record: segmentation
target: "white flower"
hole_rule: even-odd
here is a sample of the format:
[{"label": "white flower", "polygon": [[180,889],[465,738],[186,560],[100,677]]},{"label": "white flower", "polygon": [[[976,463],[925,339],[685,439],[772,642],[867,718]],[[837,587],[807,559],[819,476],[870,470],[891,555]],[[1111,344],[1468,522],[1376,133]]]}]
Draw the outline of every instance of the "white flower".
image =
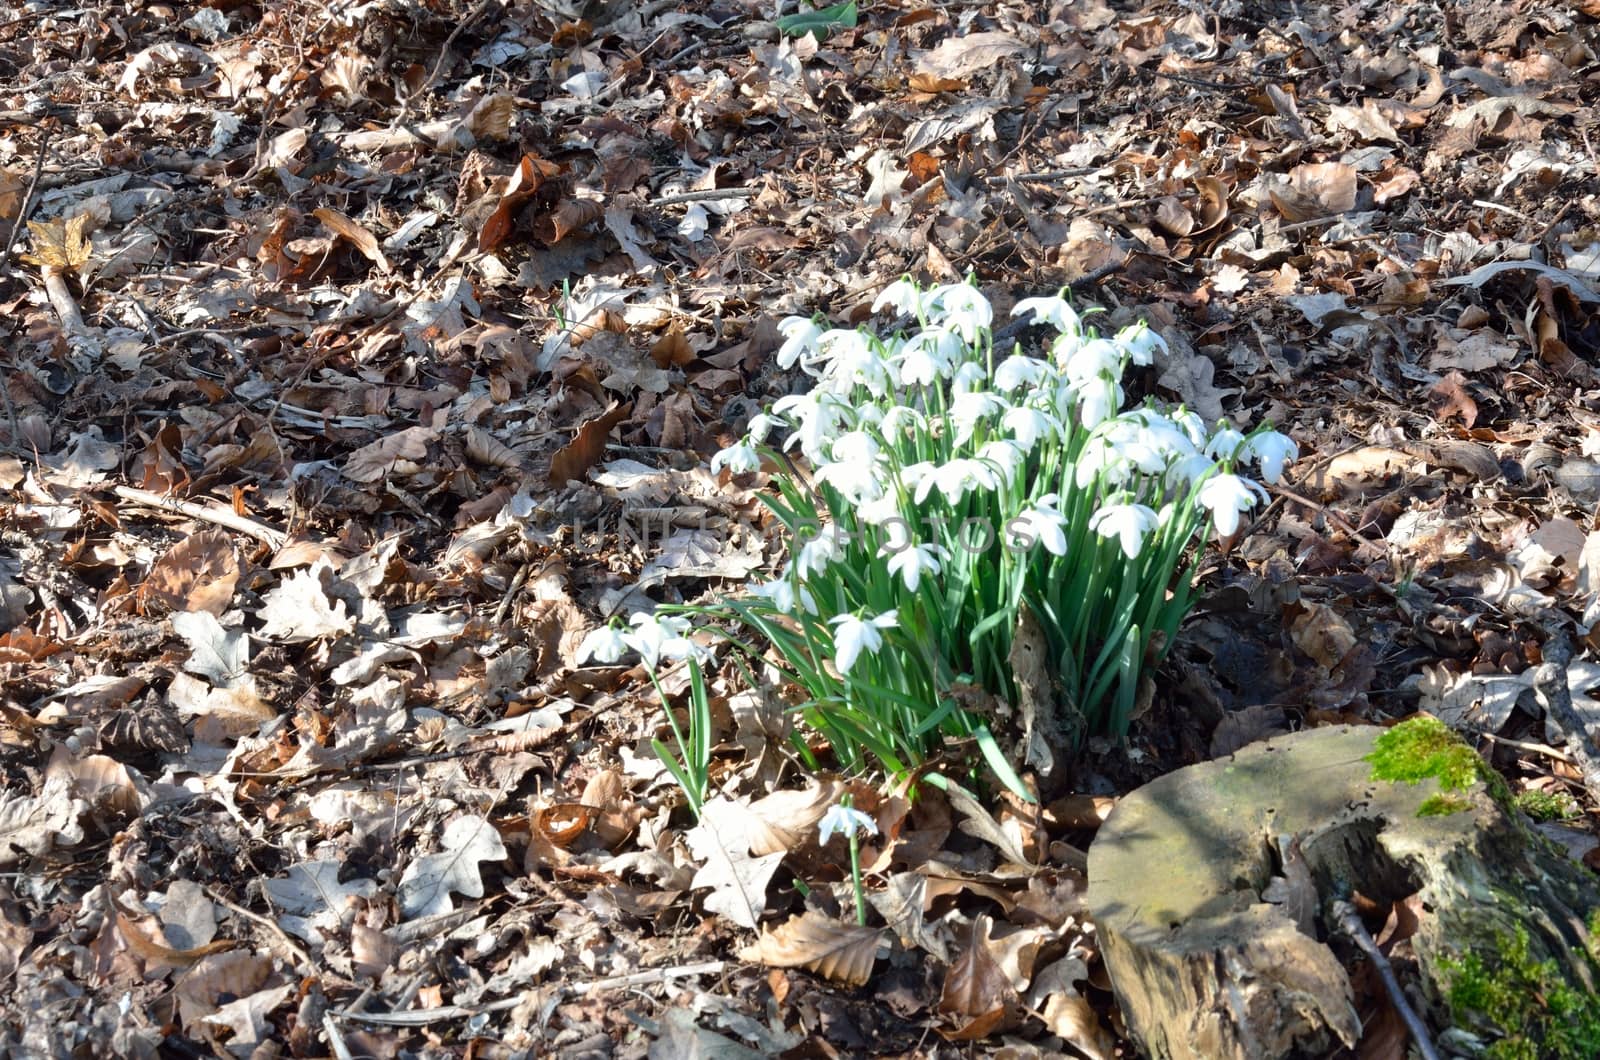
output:
[{"label": "white flower", "polygon": [[631,647],[627,636],[621,628],[609,624],[590,631],[585,637],[578,648],[577,659],[580,662],[590,659],[606,664],[616,663]]},{"label": "white flower", "polygon": [[[960,334],[969,344],[975,342],[980,331],[989,327],[993,318],[992,307],[986,298],[974,287],[966,283],[941,285],[928,293],[927,306],[939,314],[936,322],[943,322]],[[930,321],[934,320],[933,312],[930,312]]]},{"label": "white flower", "polygon": [[832,329],[821,334],[816,341],[826,356],[827,364],[820,374],[834,390],[847,391],[854,386],[863,386],[875,395],[881,395],[888,389],[889,372],[880,350],[874,347],[873,341],[859,330]]},{"label": "white flower", "polygon": [[1298,458],[1299,452],[1297,444],[1288,436],[1275,431],[1268,431],[1253,436],[1247,443],[1247,451],[1257,462],[1266,481],[1274,484],[1280,481],[1286,463]]},{"label": "white flower", "polygon": [[1026,459],[1027,451],[1016,442],[1009,440],[995,440],[987,443],[979,449],[976,459],[992,466],[996,469],[1001,480],[1009,484],[1021,469]]},{"label": "white flower", "polygon": [[1000,484],[1000,478],[995,469],[983,461],[969,458],[957,458],[935,467],[924,474],[920,474],[915,489],[915,499],[918,504],[922,503],[936,486],[950,505],[957,504],[970,491],[975,488],[996,489]]},{"label": "white flower", "polygon": [[1085,444],[1075,463],[1075,484],[1080,491],[1090,488],[1099,477],[1107,486],[1116,487],[1125,484],[1132,475],[1134,465],[1124,457],[1104,431],[1091,436]]},{"label": "white flower", "polygon": [[946,551],[938,545],[925,544],[896,550],[885,547],[879,554],[890,553],[887,568],[890,574],[901,577],[908,591],[917,592],[923,573],[936,574],[941,570],[941,560],[947,557]]},{"label": "white flower", "polygon": [[862,653],[873,654],[882,646],[881,630],[898,626],[897,611],[891,610],[869,620],[853,615],[838,615],[828,621],[836,627],[834,637],[836,654],[835,664],[840,674],[848,674]]},{"label": "white flower", "polygon": [[1169,486],[1176,486],[1182,483],[1193,484],[1199,481],[1213,470],[1215,463],[1211,458],[1198,451],[1177,458],[1169,467],[1166,474],[1166,481]]},{"label": "white flower", "polygon": [[880,430],[885,439],[892,441],[905,433],[908,428],[919,429],[926,429],[927,417],[921,412],[913,407],[896,404],[883,413],[880,423]]},{"label": "white flower", "polygon": [[762,583],[752,584],[749,588],[750,594],[768,600],[776,610],[788,614],[795,614],[797,601],[809,613],[815,615],[818,610],[815,598],[806,587],[800,586],[797,592],[794,582],[788,577],[784,576]]},{"label": "white flower", "polygon": [[975,361],[966,361],[957,367],[952,378],[951,390],[957,394],[983,390],[987,377],[987,372],[983,365]]},{"label": "white flower", "polygon": [[851,431],[842,435],[832,443],[831,450],[833,461],[818,468],[815,475],[818,480],[829,483],[848,499],[857,504],[878,498],[884,490],[879,461],[880,447],[872,436],[862,431]]},{"label": "white flower", "polygon": [[1029,546],[1036,541],[1044,546],[1047,551],[1057,556],[1064,556],[1068,550],[1064,529],[1067,520],[1054,506],[1056,498],[1053,494],[1042,497],[1033,505],[1019,513],[1008,525],[1008,531],[1027,537],[1023,547]]},{"label": "white flower", "polygon": [[802,356],[815,350],[816,341],[823,333],[824,329],[812,319],[798,316],[790,316],[781,321],[778,326],[778,330],[786,339],[777,352],[776,358],[780,368],[788,371]]},{"label": "white flower", "polygon": [[1145,366],[1152,364],[1154,350],[1159,348],[1164,352],[1170,351],[1167,342],[1146,323],[1142,322],[1126,327],[1117,333],[1116,340],[1128,353],[1134,365]]},{"label": "white flower", "polygon": [[836,803],[826,811],[819,821],[820,843],[825,844],[836,834],[841,834],[848,839],[858,832],[865,832],[872,835],[878,835],[878,828],[874,819],[863,811],[841,805]]},{"label": "white flower", "polygon": [[828,565],[843,554],[841,535],[832,527],[827,527],[817,536],[812,538],[803,545],[795,562],[800,576],[806,578],[825,569]]},{"label": "white flower", "polygon": [[1011,433],[1018,443],[1026,449],[1031,450],[1041,438],[1061,436],[1063,426],[1056,417],[1043,411],[1025,406],[1016,406],[1006,411],[1001,420],[1002,426]]},{"label": "white flower", "polygon": [[1081,331],[1080,318],[1067,300],[1059,296],[1032,297],[1021,300],[1012,308],[1012,317],[1020,317],[1024,312],[1033,311],[1035,323],[1053,325],[1061,333]]},{"label": "white flower", "polygon": [[1051,359],[1057,368],[1064,368],[1085,342],[1083,335],[1076,331],[1068,331],[1061,334],[1052,341],[1050,349]]},{"label": "white flower", "polygon": [[1205,448],[1205,452],[1214,459],[1225,460],[1236,458],[1246,441],[1245,436],[1238,431],[1229,427],[1225,424],[1212,436]]},{"label": "white flower", "polygon": [[647,666],[655,670],[661,660],[678,661],[698,652],[686,635],[691,627],[687,619],[675,616],[659,618],[639,611],[629,619],[634,630],[623,635],[625,642],[642,656]]},{"label": "white flower", "polygon": [[714,455],[710,463],[710,468],[713,474],[717,474],[725,468],[735,474],[739,474],[757,471],[761,465],[761,458],[754,446],[747,442],[723,449]]},{"label": "white flower", "polygon": [[1241,512],[1253,507],[1258,497],[1265,500],[1266,494],[1260,485],[1235,475],[1223,473],[1209,478],[1199,488],[1196,499],[1211,512],[1219,538],[1231,537],[1239,528]]},{"label": "white flower", "polygon": [[1102,537],[1119,537],[1123,551],[1129,560],[1137,557],[1142,548],[1144,536],[1158,525],[1158,514],[1146,505],[1123,503],[1100,508],[1091,518],[1090,527]]},{"label": "white flower", "polygon": [[904,386],[926,386],[951,373],[954,359],[962,349],[959,337],[946,329],[927,329],[906,340],[897,356],[900,382]]},{"label": "white flower", "polygon": [[1079,421],[1085,428],[1092,429],[1112,416],[1120,407],[1124,399],[1124,394],[1120,385],[1115,379],[1102,375],[1074,385],[1073,389],[1077,400]]},{"label": "white flower", "polygon": [[1203,446],[1207,437],[1205,420],[1197,413],[1184,407],[1168,414],[1168,418],[1181,430],[1196,448]]},{"label": "white flower", "polygon": [[871,311],[875,313],[887,307],[892,307],[898,314],[918,315],[921,307],[921,292],[917,284],[908,277],[902,276],[883,290],[871,305]]},{"label": "white flower", "polygon": [[994,375],[994,382],[997,389],[1009,393],[1025,387],[1036,387],[1044,380],[1048,367],[1045,362],[1015,353],[1002,362],[997,368]]},{"label": "white flower", "polygon": [[956,394],[950,404],[949,419],[956,425],[955,440],[958,445],[966,443],[972,436],[979,423],[1003,409],[1006,405],[999,397],[991,392],[979,390]]},{"label": "white flower", "polygon": [[1076,384],[1103,376],[1119,378],[1121,374],[1123,350],[1112,341],[1102,338],[1096,338],[1077,347],[1061,365],[1069,381]]},{"label": "white flower", "polygon": [[763,413],[759,413],[750,419],[747,429],[749,443],[761,444],[771,432],[775,428],[785,425],[785,421],[778,417]]}]

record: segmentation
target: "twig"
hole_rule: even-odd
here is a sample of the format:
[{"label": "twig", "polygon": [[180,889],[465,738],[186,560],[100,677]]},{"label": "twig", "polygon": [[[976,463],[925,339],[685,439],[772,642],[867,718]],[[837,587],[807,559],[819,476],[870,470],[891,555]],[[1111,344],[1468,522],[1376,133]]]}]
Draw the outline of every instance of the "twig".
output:
[{"label": "twig", "polygon": [[252,537],[276,551],[284,547],[287,542],[287,534],[227,509],[174,498],[168,498],[154,492],[117,484],[113,489],[115,495],[131,503],[157,509],[171,511],[227,528]]},{"label": "twig", "polygon": [[1543,661],[1534,674],[1534,688],[1537,696],[1543,702],[1548,716],[1565,735],[1569,752],[1591,797],[1600,798],[1600,753],[1585,723],[1572,704],[1568,672],[1574,653],[1573,643],[1569,634],[1562,630],[1552,633],[1543,646]]},{"label": "twig", "polygon": [[497,608],[492,625],[496,628],[500,627],[505,621],[513,604],[515,598],[525,584],[531,571],[532,561],[527,559],[519,568]]},{"label": "twig", "polygon": [[745,188],[709,189],[681,193],[662,197],[651,200],[650,205],[661,206],[725,199],[736,199],[753,198],[760,194],[761,189],[745,187]]},{"label": "twig", "polygon": [[1023,182],[1046,183],[1092,174],[1107,167],[1101,166],[1086,166],[1064,169],[997,175],[984,178],[986,183],[992,186],[999,186],[1011,181]]},{"label": "twig", "polygon": [[317,975],[317,967],[305,950],[292,940],[281,927],[269,918],[253,912],[233,902],[211,887],[207,886],[204,891],[214,901],[222,905],[237,915],[245,918],[270,931],[295,958],[303,975],[312,976]]},{"label": "twig", "polygon": [[1427,1027],[1412,1008],[1402,990],[1389,961],[1377,946],[1366,929],[1352,904],[1343,900],[1337,900],[1332,905],[1337,927],[1358,945],[1377,969],[1390,999],[1406,1026],[1423,1060],[1439,1060]]},{"label": "twig", "polygon": [[418,98],[437,81],[449,56],[451,48],[461,33],[478,20],[494,2],[494,0],[482,0],[461,22],[460,21],[444,41],[438,58],[429,75],[416,91],[408,95],[407,99]]},{"label": "twig", "polygon": [[1572,756],[1548,745],[1506,738],[1486,731],[1471,729],[1473,733],[1494,743],[1503,745],[1532,754],[1538,754],[1568,764],[1573,762]]},{"label": "twig", "polygon": [[[449,1020],[470,1018],[477,1015],[508,1011],[523,1003],[524,997],[520,995],[476,1006],[449,1005],[426,1009],[384,1013],[355,1012],[348,1009],[334,1013],[341,1018],[377,1025],[416,1027]],[[673,979],[721,974],[727,962],[716,960],[655,969],[584,983],[560,985],[555,988],[564,997],[582,997],[594,993],[664,983]]]},{"label": "twig", "polygon": [[8,268],[9,258],[19,232],[25,225],[29,218],[47,157],[52,131],[46,127],[41,130],[41,135],[36,162],[32,178],[20,210],[8,235],[3,251],[0,251],[0,268]]}]

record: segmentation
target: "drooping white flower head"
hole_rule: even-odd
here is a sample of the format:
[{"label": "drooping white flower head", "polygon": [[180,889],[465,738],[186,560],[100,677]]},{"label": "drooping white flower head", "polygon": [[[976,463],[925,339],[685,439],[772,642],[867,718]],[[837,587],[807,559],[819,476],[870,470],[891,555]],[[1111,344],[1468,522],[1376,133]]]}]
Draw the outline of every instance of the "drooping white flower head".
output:
[{"label": "drooping white flower head", "polygon": [[749,590],[752,595],[765,599],[777,610],[787,614],[795,614],[797,603],[812,615],[818,614],[818,606],[813,594],[804,585],[800,585],[797,591],[794,581],[787,575],[772,580],[750,585]]},{"label": "drooping white flower head", "polygon": [[954,368],[954,362],[964,348],[958,335],[944,328],[931,328],[922,331],[907,340],[896,355],[900,384],[906,387],[931,385],[935,380],[950,375]]},{"label": "drooping white flower head", "polygon": [[993,467],[1002,481],[1008,484],[1012,482],[1021,470],[1027,458],[1027,451],[1016,442],[1008,439],[998,439],[985,443],[978,451],[976,459]]},{"label": "drooping white flower head", "polygon": [[1271,485],[1280,481],[1286,464],[1298,458],[1299,452],[1297,444],[1288,436],[1275,431],[1265,431],[1251,437],[1247,443],[1247,451],[1259,465],[1264,480]]},{"label": "drooping white flower head", "polygon": [[779,417],[765,413],[758,413],[750,419],[747,428],[748,439],[751,444],[758,445],[763,443],[772,430],[785,425],[785,421]]},{"label": "drooping white flower head", "polygon": [[1065,556],[1068,546],[1064,529],[1067,521],[1064,515],[1054,507],[1056,498],[1053,494],[1042,497],[1032,505],[1024,509],[1008,522],[1006,528],[1007,532],[1023,539],[1024,548],[1038,543],[1055,556]]},{"label": "drooping white flower head", "polygon": [[577,658],[579,662],[591,659],[606,664],[615,663],[632,648],[625,631],[614,625],[608,624],[589,632],[580,644],[577,654]]},{"label": "drooping white flower head", "polygon": [[1087,429],[1092,429],[1111,417],[1120,407],[1124,399],[1124,394],[1119,382],[1107,375],[1100,375],[1073,385],[1079,422]]},{"label": "drooping white flower head", "polygon": [[1002,427],[1011,433],[1018,443],[1026,449],[1031,451],[1042,438],[1059,438],[1064,431],[1060,420],[1051,414],[1029,406],[1018,405],[1007,410],[1001,418]]},{"label": "drooping white flower head", "polygon": [[957,458],[932,468],[928,473],[920,476],[915,488],[915,498],[918,504],[923,503],[934,488],[938,489],[948,503],[952,505],[959,503],[967,493],[978,488],[993,490],[1000,486],[1000,477],[996,469],[984,461],[970,458]]},{"label": "drooping white flower head", "polygon": [[890,574],[901,578],[908,591],[914,592],[918,590],[923,574],[938,574],[941,569],[941,562],[949,554],[939,545],[923,544],[897,549],[884,549],[880,554],[889,554],[887,568]]},{"label": "drooping white flower head", "polygon": [[1212,512],[1213,519],[1219,539],[1229,537],[1238,531],[1241,522],[1240,513],[1253,507],[1258,499],[1265,500],[1267,495],[1259,484],[1232,474],[1222,473],[1207,479],[1199,488],[1196,495],[1199,503]]},{"label": "drooping white flower head", "polygon": [[1212,435],[1205,448],[1205,452],[1215,460],[1232,460],[1238,457],[1245,445],[1246,440],[1243,434],[1227,425],[1224,420],[1219,429]]},{"label": "drooping white flower head", "polygon": [[782,320],[778,325],[778,330],[785,338],[776,355],[778,366],[787,371],[795,365],[796,361],[815,353],[817,340],[825,330],[811,318],[791,316]]},{"label": "drooping white flower head", "polygon": [[825,365],[819,375],[829,387],[840,393],[846,393],[855,386],[862,386],[875,396],[881,396],[890,389],[890,368],[881,351],[870,338],[858,330],[832,329],[819,336],[816,341],[825,356]]},{"label": "drooping white flower head", "polygon": [[970,344],[976,342],[981,331],[990,327],[993,319],[992,307],[986,298],[972,285],[965,283],[940,285],[929,292],[925,303],[930,321],[944,324],[959,334]]},{"label": "drooping white flower head", "polygon": [[897,611],[892,610],[866,620],[854,614],[838,615],[828,621],[837,628],[834,632],[835,652],[835,665],[841,674],[848,674],[862,654],[875,654],[882,645],[882,630],[898,626]]},{"label": "drooping white flower head", "polygon": [[1165,352],[1170,351],[1167,342],[1145,322],[1142,321],[1119,330],[1115,339],[1127,352],[1131,361],[1136,365],[1145,366],[1152,364],[1154,352],[1158,348]]},{"label": "drooping white flower head", "polygon": [[1118,537],[1126,558],[1133,559],[1139,555],[1146,534],[1157,527],[1159,520],[1156,512],[1146,505],[1133,503],[1121,503],[1102,507],[1091,517],[1090,528],[1103,537]]},{"label": "drooping white flower head", "polygon": [[975,361],[966,361],[959,364],[952,376],[951,389],[955,395],[986,390],[987,372],[983,365]]},{"label": "drooping white flower head", "polygon": [[712,457],[710,468],[713,474],[718,474],[725,468],[734,474],[750,473],[759,470],[761,465],[760,454],[752,444],[745,442],[721,450]]},{"label": "drooping white flower head", "polygon": [[958,445],[964,444],[970,439],[979,425],[1005,408],[1005,402],[992,392],[979,390],[956,394],[951,402],[948,415],[951,422],[956,426],[955,439]]},{"label": "drooping white flower head", "polygon": [[632,631],[624,634],[625,642],[639,653],[648,667],[655,670],[662,660],[677,661],[699,653],[687,636],[691,628],[688,620],[678,616],[669,616],[662,618],[642,612],[637,612],[630,617]]},{"label": "drooping white flower head", "polygon": [[794,564],[802,580],[822,571],[830,564],[843,555],[844,551],[841,536],[834,527],[824,527],[818,535],[807,540],[800,550]]},{"label": "drooping white flower head", "polygon": [[1076,348],[1060,365],[1069,381],[1076,384],[1102,376],[1121,378],[1123,351],[1115,342],[1102,338],[1096,338],[1084,343]]},{"label": "drooping white flower head", "polygon": [[915,316],[920,315],[923,296],[919,286],[906,275],[886,286],[871,305],[871,311],[876,313],[890,307],[898,314]]},{"label": "drooping white flower head", "polygon": [[1050,367],[1045,362],[1019,354],[1014,354],[1005,360],[995,369],[994,384],[999,391],[1010,393],[1026,387],[1038,387],[1044,380]]},{"label": "drooping white flower head", "polygon": [[911,406],[896,404],[884,412],[880,425],[880,429],[885,439],[892,442],[911,430],[926,430],[928,421],[926,415]]},{"label": "drooping white flower head", "polygon": [[875,820],[865,812],[836,803],[825,812],[819,822],[820,843],[825,844],[837,833],[849,838],[860,832],[876,836],[879,830]]},{"label": "drooping white flower head", "polygon": [[816,478],[831,485],[854,504],[875,500],[883,494],[885,486],[880,457],[881,450],[876,439],[866,431],[856,430],[840,435],[831,445],[832,461],[816,469]]},{"label": "drooping white flower head", "polygon": [[1025,298],[1016,303],[1012,311],[1012,317],[1020,317],[1026,312],[1032,311],[1036,323],[1053,325],[1058,331],[1064,333],[1081,331],[1081,322],[1079,316],[1066,299],[1058,295],[1057,296]]}]

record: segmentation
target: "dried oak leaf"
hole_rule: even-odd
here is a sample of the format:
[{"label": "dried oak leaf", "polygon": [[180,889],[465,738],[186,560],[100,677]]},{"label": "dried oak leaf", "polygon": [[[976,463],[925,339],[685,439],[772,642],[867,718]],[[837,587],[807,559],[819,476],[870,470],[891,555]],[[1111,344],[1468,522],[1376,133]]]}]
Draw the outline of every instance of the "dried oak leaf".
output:
[{"label": "dried oak leaf", "polygon": [[832,981],[855,987],[863,986],[871,975],[882,933],[881,929],[840,922],[815,911],[807,911],[770,930],[764,928],[756,943],[740,951],[740,958],[776,967],[800,967],[817,973]]},{"label": "dried oak leaf", "polygon": [[342,474],[353,482],[374,483],[393,473],[408,473],[417,469],[417,463],[427,456],[428,446],[438,435],[438,430],[417,426],[404,429],[352,452],[346,461]]},{"label": "dried oak leaf", "polygon": [[613,405],[599,416],[583,424],[569,444],[558,451],[552,459],[549,478],[552,485],[562,485],[571,480],[581,481],[590,469],[603,456],[607,439],[612,429],[631,414],[633,405],[629,402],[619,405]]},{"label": "dried oak leaf", "polygon": [[504,860],[508,855],[499,833],[490,822],[482,817],[468,815],[449,822],[443,833],[440,852],[415,859],[407,866],[400,879],[397,896],[403,917],[411,919],[450,912],[455,908],[450,894],[458,893],[475,898],[483,897],[484,886],[479,870],[479,862]]},{"label": "dried oak leaf", "polygon": [[1018,997],[1010,979],[990,951],[988,937],[990,918],[984,914],[974,919],[968,944],[948,971],[937,1010],[942,1016],[953,1017],[951,1029],[939,1028],[941,1035],[951,1041],[974,1041],[987,1037],[1011,1023],[1016,1017]]},{"label": "dried oak leaf", "polygon": [[156,602],[173,611],[204,611],[216,616],[223,615],[231,601],[240,576],[240,572],[231,535],[219,529],[211,529],[192,534],[169,549],[153,566],[142,587],[145,600]]}]

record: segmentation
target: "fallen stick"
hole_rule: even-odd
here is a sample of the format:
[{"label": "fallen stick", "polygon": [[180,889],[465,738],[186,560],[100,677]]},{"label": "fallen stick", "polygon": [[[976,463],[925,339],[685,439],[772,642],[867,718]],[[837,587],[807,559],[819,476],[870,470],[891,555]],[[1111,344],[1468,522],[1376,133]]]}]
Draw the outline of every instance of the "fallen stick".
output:
[{"label": "fallen stick", "polygon": [[160,510],[170,511],[207,522],[251,536],[275,551],[283,548],[287,541],[287,534],[225,508],[179,499],[165,497],[158,493],[117,484],[112,488],[116,496],[132,503]]}]

